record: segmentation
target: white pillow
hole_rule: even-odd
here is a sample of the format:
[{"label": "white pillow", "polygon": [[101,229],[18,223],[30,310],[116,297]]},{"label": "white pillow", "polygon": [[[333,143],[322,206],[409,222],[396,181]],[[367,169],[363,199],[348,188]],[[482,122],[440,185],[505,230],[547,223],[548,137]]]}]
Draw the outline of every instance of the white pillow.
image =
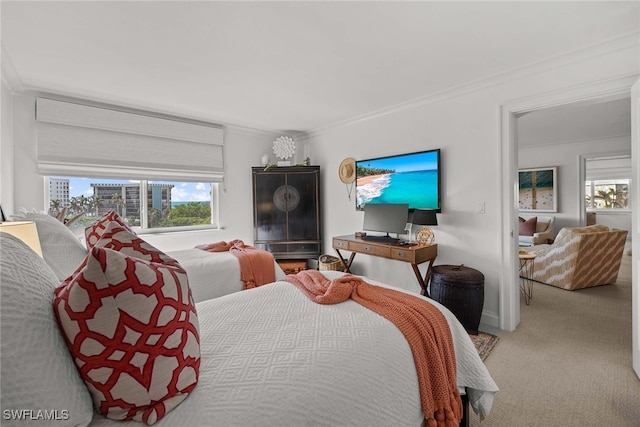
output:
[{"label": "white pillow", "polygon": [[31,213],[27,212],[22,214],[19,218],[29,221],[34,221],[36,224],[43,254],[43,258],[56,275],[59,281],[62,281],[69,277],[82,262],[87,255],[87,250],[73,233],[67,227],[54,217],[44,213]]},{"label": "white pillow", "polygon": [[[53,306],[54,289],[60,283],[43,260],[18,239],[11,235],[0,232],[0,320],[1,330],[0,357],[0,376],[2,419],[2,426],[87,426],[93,417],[93,410],[91,397],[78,371],[54,317]],[[17,420],[18,414],[22,414],[23,420]],[[12,415],[6,411],[18,411]]]}]

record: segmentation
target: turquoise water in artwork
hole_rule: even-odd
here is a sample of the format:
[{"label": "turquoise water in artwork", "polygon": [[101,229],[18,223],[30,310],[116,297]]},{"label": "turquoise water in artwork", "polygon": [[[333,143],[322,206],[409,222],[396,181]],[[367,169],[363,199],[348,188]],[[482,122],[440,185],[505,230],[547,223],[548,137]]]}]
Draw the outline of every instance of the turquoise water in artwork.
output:
[{"label": "turquoise water in artwork", "polygon": [[519,187],[521,190],[526,189],[532,189],[535,176],[536,188],[540,189],[545,188],[553,188],[554,184],[553,175],[553,170],[541,170],[537,171],[523,171],[519,172]]},{"label": "turquoise water in artwork", "polygon": [[369,203],[408,203],[410,209],[414,208],[423,209],[438,209],[438,175],[436,170],[420,170],[382,175],[377,179],[366,185],[358,186],[357,193],[357,206],[360,208]]}]

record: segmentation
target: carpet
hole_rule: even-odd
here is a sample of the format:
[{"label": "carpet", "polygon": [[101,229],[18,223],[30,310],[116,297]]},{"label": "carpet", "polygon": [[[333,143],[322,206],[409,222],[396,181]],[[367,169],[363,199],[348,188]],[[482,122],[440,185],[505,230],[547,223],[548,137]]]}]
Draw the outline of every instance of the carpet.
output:
[{"label": "carpet", "polygon": [[499,337],[488,333],[480,332],[476,335],[469,335],[476,348],[481,359],[483,361],[487,358],[491,351],[494,347],[499,339]]}]

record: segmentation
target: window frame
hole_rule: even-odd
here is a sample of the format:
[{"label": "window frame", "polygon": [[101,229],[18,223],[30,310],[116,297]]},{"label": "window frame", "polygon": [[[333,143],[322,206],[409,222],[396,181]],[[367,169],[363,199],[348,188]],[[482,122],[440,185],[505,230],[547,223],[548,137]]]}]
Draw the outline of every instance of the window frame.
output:
[{"label": "window frame", "polygon": [[[585,199],[584,201],[586,209],[589,212],[623,213],[627,213],[631,211],[631,204],[630,195],[628,198],[627,207],[623,208],[619,207],[613,207],[609,208],[603,207],[597,207],[593,206],[595,190],[598,182],[617,181],[626,181],[626,183],[622,183],[622,185],[626,185],[628,193],[630,194],[631,188],[631,178],[624,178],[621,177],[617,178],[586,179],[584,182]],[[587,185],[591,191],[587,193]],[[590,197],[591,201],[587,201],[587,197]],[[607,184],[599,184],[603,186]]]},{"label": "window frame", "polygon": [[[211,185],[211,198],[210,202],[211,208],[210,224],[202,224],[182,226],[156,227],[148,227],[148,185],[157,182],[196,182],[194,181],[163,181],[146,179],[131,179],[132,183],[137,183],[139,187],[140,221],[140,225],[130,225],[133,230],[140,234],[153,234],[185,232],[203,230],[217,230],[221,229],[220,225],[219,208],[220,182],[199,181]],[[70,178],[87,178],[97,180],[95,181],[113,179],[122,180],[125,178],[99,178],[70,175],[59,175],[53,175],[45,176],[45,196],[46,212],[50,212],[51,204],[49,185],[51,178],[61,179]]]}]

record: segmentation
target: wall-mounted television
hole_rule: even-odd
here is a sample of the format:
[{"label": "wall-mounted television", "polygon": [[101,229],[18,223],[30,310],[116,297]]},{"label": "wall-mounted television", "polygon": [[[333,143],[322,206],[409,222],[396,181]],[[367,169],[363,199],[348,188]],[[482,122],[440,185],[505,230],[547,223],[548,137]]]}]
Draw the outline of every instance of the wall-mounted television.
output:
[{"label": "wall-mounted television", "polygon": [[409,204],[409,210],[419,209],[441,211],[441,152],[439,148],[431,150],[356,161],[356,208],[361,211],[366,204]]}]

